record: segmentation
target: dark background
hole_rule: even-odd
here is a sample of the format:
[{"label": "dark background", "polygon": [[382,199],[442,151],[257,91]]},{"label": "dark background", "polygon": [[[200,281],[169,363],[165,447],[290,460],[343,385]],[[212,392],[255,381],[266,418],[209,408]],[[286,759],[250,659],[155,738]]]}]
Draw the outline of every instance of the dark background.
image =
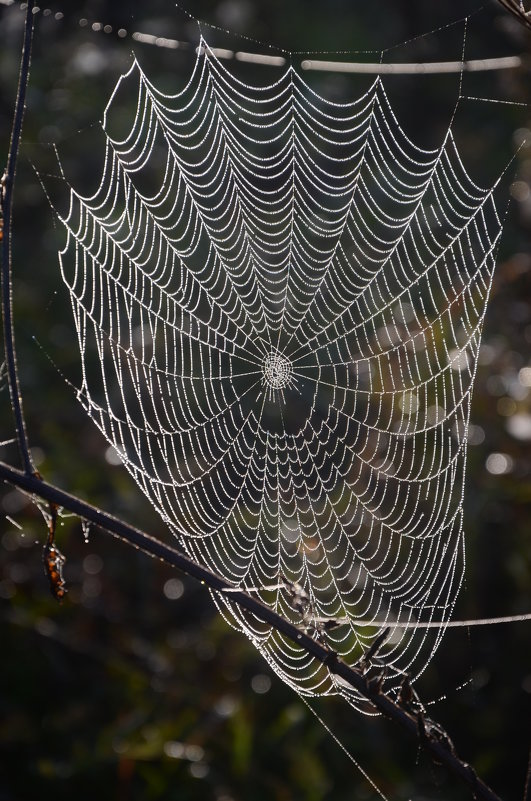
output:
[{"label": "dark background", "polygon": [[[224,801],[373,799],[374,791],[297,697],[276,679],[251,645],[220,620],[205,589],[95,530],[85,539],[79,520],[64,517],[58,534],[66,558],[67,599],[60,607],[50,595],[40,559],[46,528],[38,508],[18,492],[4,486],[0,499],[0,801],[47,799],[194,799]],[[79,380],[78,354],[57,262],[58,236],[46,197],[32,165],[43,174],[48,191],[53,192],[57,164],[47,143],[56,141],[66,173],[80,191],[99,177],[101,151],[96,125],[119,75],[129,67],[133,48],[150,78],[159,85],[180,86],[191,70],[199,28],[169,2],[69,1],[37,14],[34,52],[15,202],[14,283],[17,348],[29,434],[39,468],[47,479],[164,539],[169,535],[124,470],[113,463],[106,443],[82,411],[65,379]],[[518,149],[531,127],[531,106],[463,101],[452,126],[464,164],[479,184],[491,185],[510,162],[497,194],[499,209],[507,218],[488,314],[472,410],[473,435],[469,455],[465,502],[467,569],[456,617],[480,617],[531,611],[531,559],[530,510],[531,372],[521,372],[531,361],[530,221],[531,144]],[[465,57],[478,58],[530,53],[529,35],[500,6],[455,0],[386,2],[290,0],[186,0],[187,9],[205,21],[260,40],[264,46],[206,26],[202,30],[212,45],[270,53],[270,44],[295,51],[379,50],[400,46],[383,54],[386,61],[457,60],[461,55],[464,23],[456,22],[469,12]],[[522,799],[529,741],[531,679],[529,622],[449,632],[417,688],[462,754],[505,799]],[[391,800],[467,799],[468,795],[386,721],[363,718],[332,699],[317,702],[318,712]],[[418,145],[430,147],[441,143],[458,96],[459,76],[392,77],[384,82],[401,125]],[[0,152],[6,154],[16,87],[24,13],[16,3],[0,6]],[[529,55],[520,70],[465,74],[462,94],[531,105]],[[313,88],[335,99],[352,99],[367,87],[369,78],[307,74]],[[188,49],[171,50],[132,42],[134,30],[191,43]],[[5,381],[0,396],[1,441],[14,436]],[[274,69],[245,67],[248,82],[274,80]],[[15,447],[0,447],[0,458],[18,465]],[[377,61],[379,55],[329,57]],[[110,33],[92,29],[93,22],[111,26]]]}]

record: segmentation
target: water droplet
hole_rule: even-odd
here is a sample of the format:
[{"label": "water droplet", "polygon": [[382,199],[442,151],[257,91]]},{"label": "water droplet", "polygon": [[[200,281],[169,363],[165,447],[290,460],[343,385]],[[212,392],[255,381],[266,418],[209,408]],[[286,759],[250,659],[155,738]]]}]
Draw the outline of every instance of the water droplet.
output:
[{"label": "water droplet", "polygon": [[89,544],[89,540],[91,531],[91,526],[92,526],[91,522],[85,519],[81,518],[81,524],[82,532],[85,543]]}]

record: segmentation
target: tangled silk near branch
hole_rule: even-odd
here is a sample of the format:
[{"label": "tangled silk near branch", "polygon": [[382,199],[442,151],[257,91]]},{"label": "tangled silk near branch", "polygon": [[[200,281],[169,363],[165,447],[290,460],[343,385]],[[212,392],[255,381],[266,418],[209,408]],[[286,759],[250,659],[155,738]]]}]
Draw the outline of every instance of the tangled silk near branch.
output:
[{"label": "tangled silk near branch", "polygon": [[[249,86],[230,73],[202,41],[189,83],[173,96],[157,90],[136,61],[118,83],[104,117],[106,152],[100,186],[90,198],[71,189],[60,268],[69,292],[83,366],[78,398],[187,553],[237,586],[254,591],[266,604],[318,637],[350,663],[358,661],[388,626],[390,632],[378,655],[387,666],[386,689],[399,686],[405,671],[417,676],[429,662],[449,621],[463,574],[462,498],[470,399],[500,223],[491,192],[475,186],[462,165],[450,129],[438,150],[419,149],[401,130],[379,78],[356,102],[340,104],[319,97],[291,67],[269,86]],[[328,670],[267,625],[235,606],[227,596],[216,601],[230,622],[245,632],[282,678],[305,695],[347,692]],[[134,87],[135,112],[121,105],[122,94]],[[342,618],[341,627],[321,625],[329,618]]]}]

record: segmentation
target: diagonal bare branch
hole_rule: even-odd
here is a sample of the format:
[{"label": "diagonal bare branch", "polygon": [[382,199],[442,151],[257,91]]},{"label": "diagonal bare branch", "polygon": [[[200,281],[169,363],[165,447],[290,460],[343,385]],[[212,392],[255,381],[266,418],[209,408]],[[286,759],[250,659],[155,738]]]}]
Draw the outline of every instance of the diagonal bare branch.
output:
[{"label": "diagonal bare branch", "polygon": [[36,496],[71,512],[103,529],[113,536],[153,557],[172,565],[198,580],[212,590],[223,593],[231,591],[231,601],[249,611],[293,641],[367,699],[379,712],[396,723],[437,762],[443,764],[457,778],[469,786],[477,801],[500,801],[499,797],[478,777],[474,769],[457,755],[451,741],[440,726],[420,713],[411,711],[381,692],[380,683],[369,679],[361,669],[346,664],[335,653],[275,612],[259,600],[244,592],[236,589],[220,576],[198,564],[183,554],[146,533],[60,489],[34,475],[26,474],[0,462],[0,479]]}]

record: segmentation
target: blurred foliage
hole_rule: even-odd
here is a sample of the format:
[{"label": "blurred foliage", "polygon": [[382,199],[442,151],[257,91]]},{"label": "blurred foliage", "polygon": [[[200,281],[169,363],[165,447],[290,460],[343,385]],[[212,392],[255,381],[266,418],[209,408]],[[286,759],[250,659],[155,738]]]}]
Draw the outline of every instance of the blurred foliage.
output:
[{"label": "blurred foliage", "polygon": [[[95,531],[85,541],[79,520],[62,518],[58,541],[66,557],[67,599],[60,607],[49,594],[40,558],[46,530],[40,511],[22,494],[5,486],[0,501],[0,612],[2,628],[0,707],[0,801],[101,797],[123,801],[159,799],[238,801],[374,798],[374,791],[298,698],[273,676],[252,646],[223,623],[204,588]],[[182,82],[191,68],[193,51],[132,45],[135,30],[195,43],[198,28],[168,0],[70,0],[38,15],[22,157],[17,174],[14,253],[17,346],[28,427],[36,461],[46,478],[164,539],[168,534],[80,408],[68,380],[78,381],[78,356],[56,258],[58,240],[47,200],[32,167],[56,175],[58,166],[48,142],[57,142],[63,165],[77,187],[89,186],[101,167],[96,125],[119,74],[129,66],[132,48],[160,85]],[[512,194],[485,330],[473,406],[466,495],[467,576],[455,616],[464,617],[512,614],[531,611],[530,457],[531,425],[531,190],[531,107],[463,101],[458,109],[453,128],[463,160],[479,183],[490,185],[513,157],[497,192],[501,211]],[[531,686],[528,623],[448,632],[433,662],[417,686],[423,700],[438,699],[429,713],[446,727],[460,752],[504,798],[522,797],[528,747]],[[478,9],[479,2],[400,0],[370,4],[345,0],[196,0],[187,7],[202,19],[268,43],[303,51],[377,50],[407,43],[385,55],[386,60],[446,60],[460,58],[464,25],[445,26]],[[390,799],[462,799],[468,795],[384,721],[359,717],[331,699],[315,703],[320,715]],[[458,94],[458,76],[394,77],[385,83],[401,124],[418,145],[433,146],[443,137]],[[530,52],[526,31],[494,3],[469,19],[465,56],[475,58]],[[18,3],[0,6],[0,150],[6,153],[15,93],[23,16]],[[463,94],[531,104],[528,59],[520,70],[464,75]],[[356,96],[367,84],[367,77],[308,76],[317,90],[338,99]],[[5,383],[0,396],[1,440],[14,435]],[[204,27],[211,43],[242,47],[237,37]],[[10,444],[1,447],[1,459],[17,464],[16,449]],[[247,67],[246,80],[270,80],[270,73]],[[93,30],[93,22],[111,26],[112,31]],[[46,191],[54,192],[54,177],[47,177]]]}]

